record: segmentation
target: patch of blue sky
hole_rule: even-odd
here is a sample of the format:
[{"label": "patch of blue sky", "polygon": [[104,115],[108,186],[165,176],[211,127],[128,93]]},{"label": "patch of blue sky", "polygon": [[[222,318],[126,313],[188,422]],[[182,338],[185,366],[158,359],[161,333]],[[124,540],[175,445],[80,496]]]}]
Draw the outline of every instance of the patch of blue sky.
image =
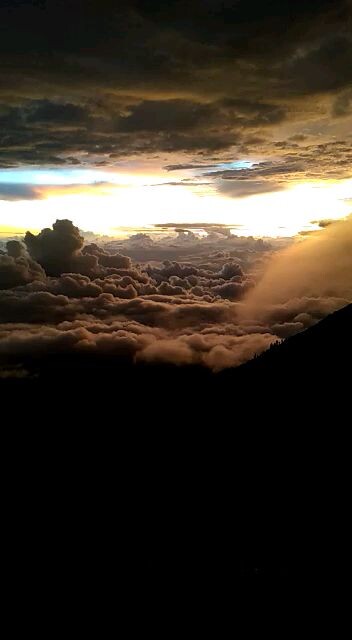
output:
[{"label": "patch of blue sky", "polygon": [[200,165],[195,168],[191,170],[187,170],[188,175],[191,175],[196,178],[205,173],[208,175],[212,173],[218,173],[222,171],[229,170],[233,170],[250,169],[255,163],[251,161],[245,160],[240,160],[236,161],[229,161],[222,163],[215,163],[212,166],[208,165],[204,165],[204,170],[200,175],[200,170],[203,167]]},{"label": "patch of blue sky", "polygon": [[232,170],[231,171],[237,170],[250,169],[254,164],[254,162],[246,160],[241,160],[239,161],[229,161],[227,162],[214,164],[214,166],[212,169],[208,169],[207,172],[208,174],[213,173],[217,173],[220,171]]},{"label": "patch of blue sky", "polygon": [[48,185],[92,184],[102,182],[120,182],[117,175],[110,172],[106,172],[97,170],[83,169],[5,169],[0,171],[0,184],[15,184]]},{"label": "patch of blue sky", "polygon": [[246,160],[242,160],[240,161],[226,162],[217,165],[217,169],[239,170],[243,169],[247,169],[252,167],[254,163],[251,161]]}]

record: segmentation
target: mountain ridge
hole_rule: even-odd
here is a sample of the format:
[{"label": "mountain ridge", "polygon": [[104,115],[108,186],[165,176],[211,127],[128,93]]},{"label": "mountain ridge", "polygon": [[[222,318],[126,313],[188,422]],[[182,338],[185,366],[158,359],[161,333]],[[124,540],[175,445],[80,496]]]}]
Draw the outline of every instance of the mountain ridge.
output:
[{"label": "mountain ridge", "polygon": [[[286,576],[298,581],[339,574],[346,571],[349,542],[349,472],[351,329],[352,305],[348,305],[302,333],[287,340],[241,367],[216,374],[198,367],[124,366],[116,369],[109,360],[97,366],[82,361],[80,368],[64,359],[31,380],[0,380],[2,425],[16,500],[31,487],[31,507],[39,521],[47,516],[48,505],[53,504],[53,522],[57,519],[56,493],[64,520],[68,510],[79,539],[86,540],[85,518],[90,522],[91,505],[101,515],[92,529],[95,547],[99,544],[107,564],[114,558],[125,581],[132,573],[148,585],[172,584],[178,589],[188,589],[189,582],[205,589],[218,582],[225,588],[235,577]],[[110,511],[118,504],[120,546],[116,549],[115,527]],[[68,541],[66,557],[73,555]],[[82,545],[82,572],[86,562]],[[38,504],[33,507],[32,494]]]}]

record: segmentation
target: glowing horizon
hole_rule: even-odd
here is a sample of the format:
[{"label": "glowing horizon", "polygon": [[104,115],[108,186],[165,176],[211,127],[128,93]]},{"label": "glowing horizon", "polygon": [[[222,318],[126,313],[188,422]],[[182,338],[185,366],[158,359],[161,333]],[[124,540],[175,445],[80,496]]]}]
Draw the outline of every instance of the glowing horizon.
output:
[{"label": "glowing horizon", "polygon": [[[29,192],[22,200],[20,191],[14,200],[0,200],[0,233],[22,233],[27,230],[36,231],[49,226],[58,218],[69,218],[83,230],[113,237],[126,234],[126,229],[131,231],[164,223],[215,224],[233,226],[239,235],[252,235],[258,237],[294,236],[298,233],[318,228],[312,221],[345,218],[351,211],[352,180],[308,182],[293,185],[284,190],[255,194],[240,198],[231,197],[218,193],[214,181],[207,182],[195,177],[193,172],[188,172],[186,180],[171,181],[168,172],[143,171],[83,170],[0,170],[0,184],[28,188]],[[251,162],[243,161],[230,164],[239,168],[249,167]]]}]

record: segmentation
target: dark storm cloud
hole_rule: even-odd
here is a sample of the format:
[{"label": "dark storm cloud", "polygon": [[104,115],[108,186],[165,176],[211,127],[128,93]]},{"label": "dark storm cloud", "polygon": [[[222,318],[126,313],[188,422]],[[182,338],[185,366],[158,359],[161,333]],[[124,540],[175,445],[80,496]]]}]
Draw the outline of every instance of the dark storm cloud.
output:
[{"label": "dark storm cloud", "polygon": [[88,120],[89,116],[88,112],[82,107],[74,104],[66,103],[55,103],[48,100],[32,101],[27,108],[26,118],[26,122],[30,124],[43,124],[57,126],[63,125],[66,126],[76,126],[82,125]]},{"label": "dark storm cloud", "polygon": [[168,132],[173,131],[193,129],[205,124],[209,124],[216,115],[215,109],[212,105],[204,104],[199,104],[192,102],[180,100],[168,100],[163,102],[157,101],[144,101],[139,104],[132,107],[130,115],[121,118],[118,124],[120,130],[126,132],[146,131],[157,132],[164,131]]},{"label": "dark storm cloud", "polygon": [[242,100],[224,99],[224,100],[207,103],[198,103],[194,101],[179,100],[145,101],[129,108],[130,114],[123,117],[119,120],[117,125],[120,130],[126,132],[133,132],[144,131],[159,132],[186,131],[206,126],[208,129],[227,126],[231,129],[249,128],[277,124],[285,119],[285,109],[275,105]]},{"label": "dark storm cloud", "polygon": [[[123,44],[131,43],[130,35],[140,34],[140,41],[143,45],[147,36],[154,34],[155,25],[164,30],[172,26],[176,33],[183,33],[191,41],[197,42],[201,40],[213,44],[222,43],[236,52],[246,44],[246,49],[256,55],[256,47],[260,46],[260,53],[264,53],[270,40],[276,36],[277,41],[272,42],[268,56],[273,48],[280,48],[285,40],[288,48],[298,40],[311,36],[325,34],[338,25],[346,30],[349,25],[342,22],[348,16],[349,0],[308,0],[295,6],[293,12],[291,0],[273,0],[269,3],[263,3],[259,0],[230,0],[226,3],[216,0],[173,0],[162,6],[156,1],[122,1],[116,9],[116,3],[109,0],[85,2],[77,0],[70,9],[70,21],[61,2],[57,0],[48,0],[44,2],[32,2],[20,3],[20,7],[14,10],[13,3],[3,1],[0,8],[2,47],[10,53],[53,53],[58,50],[64,53],[84,51],[98,51],[102,57],[109,55],[115,44],[114,39],[118,35]],[[16,26],[18,38],[13,40],[13,30]],[[137,52],[130,52],[130,58],[137,58]],[[123,36],[126,26],[130,30]],[[61,38],[66,30],[66,39]],[[258,34],[258,23],[262,27]],[[283,24],[287,32],[282,33]],[[163,50],[158,55],[162,59]],[[33,28],[28,30],[28,23]]]},{"label": "dark storm cloud", "polygon": [[120,158],[128,154],[143,154],[161,151],[168,153],[180,151],[209,151],[229,148],[240,139],[240,128],[252,126],[252,121],[237,116],[217,103],[206,105],[191,101],[172,100],[144,101],[129,108],[130,115],[119,115],[120,104],[107,106],[100,115],[94,113],[96,106],[93,100],[83,108],[78,105],[44,100],[40,102],[27,100],[22,108],[0,105],[0,161],[4,167],[20,163],[52,165],[89,163],[112,164],[114,158]]},{"label": "dark storm cloud", "polygon": [[107,0],[71,3],[69,15],[59,0],[0,4],[0,62],[2,73],[0,96],[0,162],[3,167],[22,164],[46,165],[103,163],[110,165],[126,156],[162,154],[161,163],[173,167],[208,165],[214,151],[222,157],[231,149],[242,157],[250,150],[258,157],[279,156],[279,150],[275,147],[277,127],[289,125],[302,128],[322,118],[314,132],[315,141],[320,133],[329,141],[324,118],[340,120],[349,116],[349,93],[351,86],[351,0],[311,0],[293,5],[291,0],[273,0],[269,3],[252,0],[201,0],[161,2],[114,2]]},{"label": "dark storm cloud", "polygon": [[309,47],[307,51],[297,55],[293,60],[289,62],[287,71],[292,82],[297,89],[308,93],[334,91],[347,86],[352,82],[352,38],[349,36],[335,36],[317,44]]}]

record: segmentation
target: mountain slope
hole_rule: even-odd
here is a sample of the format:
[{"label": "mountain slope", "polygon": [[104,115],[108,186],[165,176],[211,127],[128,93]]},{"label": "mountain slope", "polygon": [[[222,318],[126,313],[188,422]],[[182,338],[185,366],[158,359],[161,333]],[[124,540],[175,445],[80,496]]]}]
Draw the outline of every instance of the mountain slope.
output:
[{"label": "mountain slope", "polygon": [[[126,582],[132,574],[150,589],[152,584],[171,584],[181,590],[221,585],[231,598],[235,576],[286,575],[305,582],[309,578],[344,574],[349,543],[349,490],[351,402],[351,335],[352,305],[347,306],[305,332],[287,340],[243,367],[215,375],[198,367],[116,366],[113,360],[77,362],[71,359],[43,362],[34,379],[3,381],[0,385],[3,432],[7,447],[15,505],[19,500],[30,505],[31,517],[67,521],[75,539],[86,540],[82,548],[82,572],[85,565],[85,552],[97,549]],[[90,537],[86,534],[93,513],[96,519]],[[62,552],[71,561],[70,539]]]},{"label": "mountain slope", "polygon": [[341,369],[343,363],[352,353],[352,304],[351,304],[328,316],[312,327],[286,340],[278,346],[273,348],[254,361],[247,365],[252,370],[268,367],[279,366],[286,368],[290,365],[296,365],[300,364],[311,369],[317,368],[317,375],[321,375],[318,368],[323,364],[325,368],[335,364]]}]

